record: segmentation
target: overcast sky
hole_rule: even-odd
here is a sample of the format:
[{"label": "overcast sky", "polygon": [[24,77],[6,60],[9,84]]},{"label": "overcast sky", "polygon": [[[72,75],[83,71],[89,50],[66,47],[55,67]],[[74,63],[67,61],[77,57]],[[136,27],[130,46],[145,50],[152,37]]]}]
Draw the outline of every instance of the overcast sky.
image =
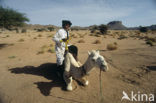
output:
[{"label": "overcast sky", "polygon": [[25,13],[28,18],[31,19],[29,23],[34,24],[42,24],[46,25],[47,24],[51,24],[59,26],[61,26],[61,22],[63,19],[70,20],[72,21],[73,25],[83,26],[87,26],[97,24],[97,25],[102,24],[106,24],[111,21],[118,20],[123,22],[123,24],[129,27],[138,26],[142,25],[143,26],[148,26],[154,24],[156,24],[156,0],[0,0],[2,2],[0,2],[3,6],[12,8],[20,12]]}]

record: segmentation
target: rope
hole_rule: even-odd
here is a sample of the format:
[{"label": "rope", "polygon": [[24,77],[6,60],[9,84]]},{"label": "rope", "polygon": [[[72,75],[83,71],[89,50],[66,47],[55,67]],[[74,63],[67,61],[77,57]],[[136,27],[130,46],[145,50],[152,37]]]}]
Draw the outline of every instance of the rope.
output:
[{"label": "rope", "polygon": [[99,79],[100,87],[100,103],[104,103],[104,99],[102,89],[102,75],[101,71],[103,70],[100,69]]}]

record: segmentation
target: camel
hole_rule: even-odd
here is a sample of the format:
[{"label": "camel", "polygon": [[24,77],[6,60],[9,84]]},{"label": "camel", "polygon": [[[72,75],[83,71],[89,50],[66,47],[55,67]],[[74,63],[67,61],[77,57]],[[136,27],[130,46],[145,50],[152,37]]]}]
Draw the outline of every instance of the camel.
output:
[{"label": "camel", "polygon": [[100,55],[99,51],[92,50],[91,52],[88,52],[88,57],[86,61],[83,65],[78,61],[76,61],[72,54],[68,52],[65,57],[64,64],[65,62],[65,69],[63,75],[63,77],[65,81],[67,86],[66,88],[68,91],[72,91],[73,90],[72,85],[72,79],[78,80],[81,83],[85,86],[86,86],[90,83],[89,82],[85,77],[86,75],[90,73],[91,69],[92,71],[94,67],[98,67],[99,68],[103,71],[107,71],[108,70],[108,66],[106,61],[105,61],[104,57]]}]

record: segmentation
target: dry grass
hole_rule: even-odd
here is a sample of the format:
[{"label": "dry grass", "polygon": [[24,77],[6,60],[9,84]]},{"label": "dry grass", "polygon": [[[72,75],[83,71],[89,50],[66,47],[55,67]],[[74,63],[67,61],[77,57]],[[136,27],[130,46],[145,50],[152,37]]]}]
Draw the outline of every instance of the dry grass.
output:
[{"label": "dry grass", "polygon": [[22,38],[17,41],[19,42],[24,42],[24,39]]},{"label": "dry grass", "polygon": [[54,48],[50,48],[46,51],[50,53],[55,53],[55,49]]},{"label": "dry grass", "polygon": [[118,47],[116,42],[112,43],[107,45],[107,50],[116,50]]},{"label": "dry grass", "polygon": [[36,53],[38,54],[43,54],[44,52],[45,51],[41,50]]},{"label": "dry grass", "polygon": [[53,53],[55,52],[54,45],[52,44],[48,45],[50,46],[46,45],[43,45],[37,53],[38,54],[42,54],[46,52]]},{"label": "dry grass", "polygon": [[101,44],[101,41],[100,40],[96,40],[92,43],[95,44]]},{"label": "dry grass", "polygon": [[86,42],[82,39],[77,42],[79,43],[84,43]]},{"label": "dry grass", "polygon": [[78,38],[75,34],[73,37],[74,38]]},{"label": "dry grass", "polygon": [[6,37],[10,37],[10,35],[6,35]]},{"label": "dry grass", "polygon": [[154,42],[150,41],[152,40],[147,40],[146,43],[147,44],[151,46],[154,46]]},{"label": "dry grass", "polygon": [[100,34],[96,34],[93,36],[97,37],[101,37],[101,35]]},{"label": "dry grass", "polygon": [[12,59],[16,58],[16,56],[10,56],[7,58]]},{"label": "dry grass", "polygon": [[40,35],[39,33],[38,37],[42,37],[41,33]]},{"label": "dry grass", "polygon": [[48,35],[47,38],[49,38],[53,37],[53,35]]},{"label": "dry grass", "polygon": [[128,38],[127,36],[121,34],[118,39],[120,40]]},{"label": "dry grass", "polygon": [[35,37],[32,39],[37,39],[37,37]]}]

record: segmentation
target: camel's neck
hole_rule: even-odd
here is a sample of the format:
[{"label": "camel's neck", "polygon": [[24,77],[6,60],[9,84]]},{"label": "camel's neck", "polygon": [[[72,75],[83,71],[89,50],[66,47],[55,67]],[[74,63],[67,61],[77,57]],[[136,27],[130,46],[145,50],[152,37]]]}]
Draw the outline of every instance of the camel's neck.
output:
[{"label": "camel's neck", "polygon": [[83,66],[84,71],[85,69],[86,74],[87,74],[93,69],[94,65],[90,62],[89,57]]}]

